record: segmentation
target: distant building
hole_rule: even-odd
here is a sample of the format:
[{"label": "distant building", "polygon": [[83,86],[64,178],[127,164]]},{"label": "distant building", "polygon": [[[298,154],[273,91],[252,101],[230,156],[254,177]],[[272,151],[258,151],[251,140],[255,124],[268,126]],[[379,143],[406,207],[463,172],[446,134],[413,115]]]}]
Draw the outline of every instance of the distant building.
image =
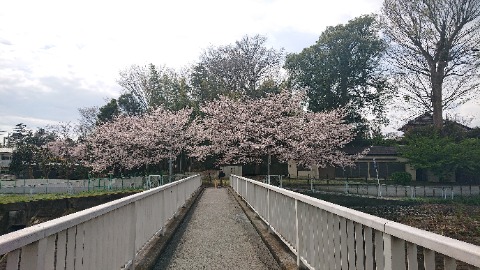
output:
[{"label": "distant building", "polygon": [[[309,168],[304,167],[300,168],[293,161],[289,162],[288,167],[290,177],[295,178],[301,178],[312,177],[322,179],[334,179],[353,178],[374,180],[378,177],[380,179],[389,179],[392,173],[397,172],[409,172],[412,176],[412,180],[416,180],[416,170],[408,164],[406,159],[399,156],[396,147],[386,146],[372,146],[367,154],[363,157],[357,160],[354,167],[344,167],[346,168],[328,166],[325,168],[319,168],[315,167]],[[350,154],[355,154],[363,151],[363,148],[349,148],[344,151]]]},{"label": "distant building", "polygon": [[0,174],[5,174],[9,172],[9,168],[11,161],[13,152],[13,148],[0,148]]}]

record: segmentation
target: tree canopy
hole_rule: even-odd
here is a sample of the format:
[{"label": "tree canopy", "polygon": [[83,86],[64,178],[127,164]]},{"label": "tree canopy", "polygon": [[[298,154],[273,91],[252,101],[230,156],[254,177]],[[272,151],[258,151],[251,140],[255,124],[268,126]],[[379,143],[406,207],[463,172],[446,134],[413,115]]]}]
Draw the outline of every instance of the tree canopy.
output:
[{"label": "tree canopy", "polygon": [[428,169],[442,181],[448,181],[455,175],[456,171],[460,169],[466,172],[478,171],[480,168],[480,139],[476,138],[465,138],[459,140],[453,137],[441,134],[437,132],[432,132],[432,134],[423,134],[415,133],[410,135],[405,138],[405,145],[398,147],[402,156],[408,159],[408,163],[418,169]]},{"label": "tree canopy", "polygon": [[266,47],[267,38],[256,34],[255,36],[245,36],[240,40],[230,45],[215,47],[211,47],[204,51],[198,64],[194,65],[191,75],[192,95],[197,102],[211,101],[221,95],[233,97],[244,96],[255,98],[261,97],[270,92],[278,92],[280,82],[280,70],[283,60],[283,50],[277,50]]},{"label": "tree canopy", "polygon": [[181,151],[185,150],[188,143],[186,129],[190,121],[191,109],[184,109],[177,111],[172,111],[160,106],[158,108],[140,116],[132,116],[122,115],[109,122],[97,127],[95,131],[85,142],[85,148],[89,150],[87,154],[88,160],[88,165],[96,172],[101,172],[107,170],[127,170],[160,163],[162,161],[177,157]]},{"label": "tree canopy", "polygon": [[400,94],[405,100],[418,106],[424,111],[433,112],[434,125],[439,129],[443,124],[443,110],[454,107],[465,102],[478,93],[480,83],[479,78],[480,60],[477,55],[480,42],[480,0],[413,0],[409,1],[397,0],[385,0],[382,9],[383,26],[386,39],[391,45],[388,53],[391,66],[395,68],[394,72],[401,90]]},{"label": "tree canopy", "polygon": [[189,92],[190,92],[186,76],[180,74],[174,70],[166,67],[158,67],[153,64],[144,66],[133,65],[129,68],[120,72],[120,77],[118,82],[123,89],[125,96],[121,103],[124,109],[129,112],[135,112],[134,114],[144,113],[149,110],[152,110],[160,106],[173,110],[178,110],[191,106]]},{"label": "tree canopy", "polygon": [[304,49],[301,53],[288,55],[285,66],[289,73],[290,79],[295,86],[306,90],[308,98],[308,108],[315,112],[326,111],[339,108],[345,109],[347,113],[346,119],[351,123],[355,123],[363,131],[366,124],[365,115],[372,114],[376,116],[378,120],[386,120],[383,116],[385,101],[388,96],[389,86],[380,62],[386,46],[378,34],[378,27],[375,17],[370,15],[366,15],[354,19],[343,25],[328,27],[320,36],[316,44]]},{"label": "tree canopy", "polygon": [[206,103],[201,109],[204,117],[196,119],[190,127],[191,137],[195,142],[191,155],[200,159],[210,155],[215,155],[219,157],[218,163],[232,164],[239,163],[261,162],[263,157],[271,155],[282,161],[292,160],[307,166],[316,165],[320,166],[333,165],[345,166],[352,164],[356,156],[349,156],[340,150],[352,140],[354,133],[351,125],[344,122],[343,118],[344,114],[342,110],[334,110],[327,112],[316,113],[304,111],[302,107],[303,95],[284,91],[279,94],[272,94],[260,99],[246,98],[242,100],[223,97],[216,101]]}]

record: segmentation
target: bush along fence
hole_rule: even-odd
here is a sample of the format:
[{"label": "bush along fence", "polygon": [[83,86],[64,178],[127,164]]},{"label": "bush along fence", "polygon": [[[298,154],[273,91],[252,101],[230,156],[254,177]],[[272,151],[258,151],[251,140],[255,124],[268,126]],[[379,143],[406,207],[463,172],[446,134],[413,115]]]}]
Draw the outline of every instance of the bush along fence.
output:
[{"label": "bush along fence", "polygon": [[165,226],[169,219],[173,217],[201,185],[200,175],[196,175],[104,204],[7,234],[0,237],[0,253],[7,257],[6,270],[61,269],[131,269],[134,264],[136,255],[151,238],[159,234]]},{"label": "bush along fence", "polygon": [[414,269],[444,269],[449,270],[460,269],[477,269],[480,265],[480,247],[460,241],[367,214],[294,192],[242,177],[232,175],[230,179],[230,185],[249,205],[279,238],[296,254],[298,267],[302,264],[310,269],[391,269],[395,270]]}]

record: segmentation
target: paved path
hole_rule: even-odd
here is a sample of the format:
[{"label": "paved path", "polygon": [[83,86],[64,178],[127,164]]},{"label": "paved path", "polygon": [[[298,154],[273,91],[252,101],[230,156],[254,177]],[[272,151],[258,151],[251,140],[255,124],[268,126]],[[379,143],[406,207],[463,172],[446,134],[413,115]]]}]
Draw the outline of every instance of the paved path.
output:
[{"label": "paved path", "polygon": [[179,229],[171,242],[156,264],[154,269],[275,269],[280,269],[277,263],[231,194],[224,188],[206,188],[197,205]]}]

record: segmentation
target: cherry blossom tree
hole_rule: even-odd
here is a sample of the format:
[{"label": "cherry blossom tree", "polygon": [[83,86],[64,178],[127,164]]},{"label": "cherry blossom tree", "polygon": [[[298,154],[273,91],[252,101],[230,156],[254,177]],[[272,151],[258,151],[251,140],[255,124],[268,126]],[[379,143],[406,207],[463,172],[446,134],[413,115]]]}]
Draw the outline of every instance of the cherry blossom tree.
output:
[{"label": "cherry blossom tree", "polygon": [[346,155],[341,149],[354,138],[353,126],[344,121],[345,112],[341,110],[333,110],[329,112],[313,113],[304,110],[304,93],[293,94],[285,91],[279,94],[275,94],[256,100],[248,99],[236,100],[224,97],[212,102],[206,103],[201,109],[204,117],[196,119],[192,124],[189,130],[190,137],[196,141],[191,150],[191,155],[201,160],[210,155],[221,156],[217,163],[248,163],[253,162],[260,163],[263,156],[274,156],[283,161],[294,160],[307,166],[316,165],[322,167],[329,165],[345,166],[352,165],[357,156]]},{"label": "cherry blossom tree", "polygon": [[345,154],[341,149],[354,138],[353,126],[344,121],[345,112],[341,110],[319,113],[308,112],[304,110],[304,95],[299,93],[295,94],[285,92],[258,99],[244,99],[238,100],[222,97],[218,100],[207,103],[202,107],[200,115],[192,121],[192,109],[184,109],[177,111],[171,111],[162,107],[141,116],[119,116],[114,121],[98,126],[86,142],[86,148],[90,156],[90,166],[97,172],[119,169],[132,169],[159,163],[163,161],[175,159],[185,150],[192,157],[202,160],[211,155],[220,157],[217,163],[258,163],[266,156],[274,156],[282,161],[295,160],[300,164],[321,166],[332,165],[343,166],[352,165],[356,157]]},{"label": "cherry blossom tree", "polygon": [[191,109],[183,109],[175,112],[168,110],[163,107],[160,107],[155,110],[141,116],[119,116],[114,121],[106,123],[98,127],[92,135],[87,141],[88,148],[90,149],[90,166],[97,172],[116,169],[132,169],[159,163],[162,161],[175,159],[181,152],[185,150],[188,143],[186,131],[188,125],[190,121]]},{"label": "cherry blossom tree", "polygon": [[75,168],[77,166],[82,164],[85,153],[85,145],[78,141],[78,138],[75,137],[75,126],[68,122],[66,123],[61,123],[48,127],[50,131],[55,135],[55,140],[49,142],[42,146],[42,153],[51,161],[55,163],[59,163],[62,169],[65,178],[67,178]]}]

